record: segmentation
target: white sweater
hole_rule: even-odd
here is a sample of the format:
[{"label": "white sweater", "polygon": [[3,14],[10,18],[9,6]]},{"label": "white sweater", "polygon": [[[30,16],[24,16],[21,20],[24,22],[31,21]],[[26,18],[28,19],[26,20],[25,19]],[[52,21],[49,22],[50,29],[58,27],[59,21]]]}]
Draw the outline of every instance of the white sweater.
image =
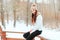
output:
[{"label": "white sweater", "polygon": [[41,14],[37,16],[36,22],[33,26],[32,24],[32,32],[36,30],[42,30],[43,26],[43,20]]}]

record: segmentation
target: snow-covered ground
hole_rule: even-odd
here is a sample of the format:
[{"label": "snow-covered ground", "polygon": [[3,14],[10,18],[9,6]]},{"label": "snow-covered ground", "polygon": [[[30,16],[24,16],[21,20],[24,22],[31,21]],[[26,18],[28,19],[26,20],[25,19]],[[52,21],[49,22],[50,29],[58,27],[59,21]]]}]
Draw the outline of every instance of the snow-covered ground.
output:
[{"label": "snow-covered ground", "polygon": [[[26,22],[25,24],[24,21],[19,22],[19,21],[16,22],[16,26],[14,28],[13,23],[13,21],[9,21],[9,23],[8,25],[6,21],[5,25],[6,29],[4,29],[3,25],[2,27],[3,31],[7,31],[18,32],[26,32],[30,30],[31,28],[31,26],[30,25],[26,26]],[[41,35],[39,35],[47,39],[52,40],[60,40],[60,31],[53,30],[45,28],[43,28],[43,31]],[[13,33],[6,33],[6,37],[17,38],[23,38],[23,34]],[[1,23],[0,22],[0,24],[1,24]],[[37,38],[36,37],[36,39],[37,39]]]},{"label": "snow-covered ground", "polygon": [[50,40],[60,40],[60,31],[52,30],[46,29],[44,28],[42,33],[41,36]]}]

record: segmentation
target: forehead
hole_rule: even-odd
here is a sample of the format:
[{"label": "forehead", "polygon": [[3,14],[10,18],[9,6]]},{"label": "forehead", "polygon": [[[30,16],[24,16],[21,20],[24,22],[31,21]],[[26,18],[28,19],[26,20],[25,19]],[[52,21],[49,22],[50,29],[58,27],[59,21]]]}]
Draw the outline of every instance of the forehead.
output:
[{"label": "forehead", "polygon": [[33,2],[32,6],[36,6],[35,2],[34,4]]}]

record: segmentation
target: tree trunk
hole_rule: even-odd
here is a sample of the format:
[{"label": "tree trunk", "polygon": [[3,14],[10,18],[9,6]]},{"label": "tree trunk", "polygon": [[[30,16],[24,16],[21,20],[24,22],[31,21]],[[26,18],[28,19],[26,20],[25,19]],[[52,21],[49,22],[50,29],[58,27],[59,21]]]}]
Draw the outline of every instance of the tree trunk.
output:
[{"label": "tree trunk", "polygon": [[[4,19],[4,15],[3,4],[3,0],[1,0],[1,19],[2,25],[5,26]],[[4,28],[5,28],[6,27],[4,27]]]}]

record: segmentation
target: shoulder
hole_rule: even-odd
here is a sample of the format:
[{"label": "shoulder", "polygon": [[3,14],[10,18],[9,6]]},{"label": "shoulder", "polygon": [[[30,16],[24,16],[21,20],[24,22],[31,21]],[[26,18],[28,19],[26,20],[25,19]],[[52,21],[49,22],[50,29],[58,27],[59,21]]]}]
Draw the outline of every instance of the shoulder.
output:
[{"label": "shoulder", "polygon": [[42,17],[41,13],[39,12],[38,11],[37,17]]}]

